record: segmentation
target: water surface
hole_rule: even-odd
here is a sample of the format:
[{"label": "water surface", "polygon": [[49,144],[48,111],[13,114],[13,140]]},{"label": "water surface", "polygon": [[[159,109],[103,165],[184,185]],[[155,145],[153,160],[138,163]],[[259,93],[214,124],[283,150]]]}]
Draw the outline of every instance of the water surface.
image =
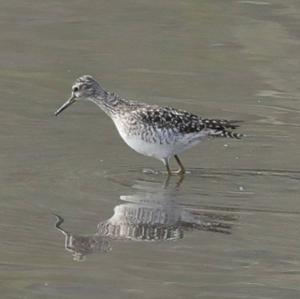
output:
[{"label": "water surface", "polygon": [[[29,0],[24,2],[10,1],[1,4],[0,65],[1,108],[0,145],[1,222],[0,229],[0,287],[3,298],[257,298],[296,298],[300,297],[299,210],[299,125],[300,40],[299,21],[300,4],[296,1],[158,1],[77,1],[70,3],[62,1],[39,3]],[[93,75],[107,88],[129,98],[186,109],[203,116],[245,120],[241,130],[248,136],[241,141],[220,139],[201,144],[182,155],[182,159],[189,172],[182,181],[175,177],[166,182],[161,162],[135,154],[122,142],[111,122],[95,105],[78,102],[56,119],[52,113],[68,98],[73,80],[84,73]]]}]

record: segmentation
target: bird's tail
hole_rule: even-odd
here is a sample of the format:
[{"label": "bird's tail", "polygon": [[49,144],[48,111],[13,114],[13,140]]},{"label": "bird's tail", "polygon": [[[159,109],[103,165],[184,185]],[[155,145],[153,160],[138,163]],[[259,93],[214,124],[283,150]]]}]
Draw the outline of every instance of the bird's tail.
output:
[{"label": "bird's tail", "polygon": [[210,136],[219,137],[232,138],[237,139],[241,139],[244,135],[240,133],[236,133],[231,131],[223,130],[210,134],[212,135]]},{"label": "bird's tail", "polygon": [[240,133],[236,133],[231,131],[239,127],[239,123],[243,122],[241,121],[233,120],[235,121],[209,119],[205,119],[203,120],[205,123],[207,128],[211,129],[210,135],[214,137],[223,137],[228,138],[241,139],[244,135]]}]

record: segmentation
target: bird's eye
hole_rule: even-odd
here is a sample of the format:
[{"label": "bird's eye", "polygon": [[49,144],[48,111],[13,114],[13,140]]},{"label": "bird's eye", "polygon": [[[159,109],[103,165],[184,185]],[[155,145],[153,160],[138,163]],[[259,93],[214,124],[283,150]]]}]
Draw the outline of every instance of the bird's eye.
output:
[{"label": "bird's eye", "polygon": [[73,92],[78,92],[79,90],[79,88],[78,87],[74,87],[73,90]]}]

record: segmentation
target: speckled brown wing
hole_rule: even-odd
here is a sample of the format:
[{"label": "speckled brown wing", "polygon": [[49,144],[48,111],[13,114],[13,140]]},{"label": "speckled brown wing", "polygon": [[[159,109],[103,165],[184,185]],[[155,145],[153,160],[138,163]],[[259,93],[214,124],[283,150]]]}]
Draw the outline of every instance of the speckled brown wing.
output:
[{"label": "speckled brown wing", "polygon": [[218,137],[219,136],[223,137],[238,138],[238,139],[242,137],[242,134],[235,133],[230,130],[238,128],[238,121],[233,121],[214,119],[205,119],[200,117],[196,115],[183,110],[176,109],[169,107],[165,107],[153,106],[149,106],[138,109],[136,112],[142,122],[160,129],[163,128],[171,129],[180,133],[184,134],[195,133],[200,132],[205,129],[210,129],[210,133],[209,135]]}]

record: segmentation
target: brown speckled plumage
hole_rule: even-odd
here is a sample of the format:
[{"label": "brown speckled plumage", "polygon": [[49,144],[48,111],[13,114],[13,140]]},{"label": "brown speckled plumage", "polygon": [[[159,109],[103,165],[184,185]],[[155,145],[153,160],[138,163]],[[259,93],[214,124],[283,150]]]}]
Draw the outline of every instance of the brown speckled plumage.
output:
[{"label": "brown speckled plumage", "polygon": [[140,153],[148,156],[152,156],[163,161],[167,168],[169,174],[171,174],[168,162],[173,155],[181,168],[178,173],[183,174],[185,171],[182,164],[179,159],[178,154],[210,136],[217,137],[226,137],[240,139],[243,135],[232,131],[238,127],[238,121],[233,121],[203,118],[183,110],[155,105],[150,105],[135,101],[125,99],[114,93],[110,93],[103,89],[99,83],[89,75],[85,75],[76,80],[72,88],[72,97],[62,107],[57,110],[55,114],[57,115],[70,105],[77,100],[88,100],[93,102],[99,106],[114,122],[121,136],[126,143],[135,150]]}]

